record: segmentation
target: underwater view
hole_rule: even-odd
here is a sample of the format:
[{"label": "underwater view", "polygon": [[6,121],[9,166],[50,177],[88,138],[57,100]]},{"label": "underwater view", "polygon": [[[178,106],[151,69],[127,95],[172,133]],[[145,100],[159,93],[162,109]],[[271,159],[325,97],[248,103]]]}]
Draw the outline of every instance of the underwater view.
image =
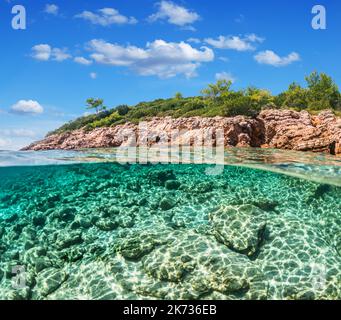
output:
[{"label": "underwater view", "polygon": [[117,151],[51,152],[0,152],[0,299],[71,299],[103,299],[107,300],[128,299],[242,300],[257,299],[341,299],[341,158],[324,155],[274,150],[247,149],[231,149],[220,164],[187,162],[158,164],[148,161],[144,164],[129,163],[112,155]]}]

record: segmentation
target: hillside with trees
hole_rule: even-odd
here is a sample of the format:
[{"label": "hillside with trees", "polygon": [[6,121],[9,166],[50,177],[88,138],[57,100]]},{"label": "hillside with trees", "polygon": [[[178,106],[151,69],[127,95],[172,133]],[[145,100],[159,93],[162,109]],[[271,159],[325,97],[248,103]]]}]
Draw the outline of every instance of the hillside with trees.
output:
[{"label": "hillside with trees", "polygon": [[87,103],[87,109],[96,109],[96,114],[87,115],[79,118],[66,124],[48,135],[84,128],[90,130],[100,127],[114,126],[128,122],[136,123],[147,120],[153,117],[163,117],[170,116],[175,118],[199,116],[204,117],[210,117],[221,116],[228,117],[242,115],[253,117],[257,116],[260,111],[264,109],[289,109],[298,111],[305,110],[311,113],[316,113],[325,109],[331,109],[337,114],[341,114],[341,95],[338,87],[332,78],[323,73],[314,72],[306,77],[306,86],[304,87],[295,82],[291,84],[287,90],[277,95],[272,95],[270,91],[253,87],[249,87],[242,90],[232,90],[232,81],[220,80],[201,91],[201,95],[194,97],[183,97],[180,92],[176,93],[174,97],[169,99],[160,99],[149,102],[141,102],[135,106],[121,105],[111,109],[105,108],[103,99],[88,98]]}]

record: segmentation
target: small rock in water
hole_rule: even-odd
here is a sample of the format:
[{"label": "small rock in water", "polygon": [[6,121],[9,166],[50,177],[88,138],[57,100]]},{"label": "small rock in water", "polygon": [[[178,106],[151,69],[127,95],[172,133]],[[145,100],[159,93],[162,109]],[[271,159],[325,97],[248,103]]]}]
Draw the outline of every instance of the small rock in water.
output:
[{"label": "small rock in water", "polygon": [[168,197],[164,197],[161,201],[160,204],[160,208],[164,211],[166,211],[172,209],[175,205],[176,204],[172,199]]},{"label": "small rock in water", "polygon": [[214,187],[214,186],[212,182],[201,182],[203,183],[199,183],[195,189],[195,192],[202,193],[207,193],[212,191]]},{"label": "small rock in water", "polygon": [[125,228],[129,228],[133,226],[134,226],[134,220],[133,216],[129,215],[121,215],[121,216],[117,218],[117,222],[120,227]]},{"label": "small rock in water", "polygon": [[35,269],[36,273],[38,273],[44,269],[52,266],[51,260],[46,257],[40,257],[36,260],[35,265]]},{"label": "small rock in water", "polygon": [[59,210],[58,218],[61,220],[66,222],[74,220],[75,214],[75,210],[71,207],[65,207],[67,208],[63,208],[60,212]]},{"label": "small rock in water", "polygon": [[40,246],[36,246],[38,247],[34,247],[26,251],[23,255],[23,259],[22,259],[25,264],[29,264],[34,265],[36,261],[39,257],[41,257],[45,256],[47,252],[46,249]]},{"label": "small rock in water", "polygon": [[278,202],[266,199],[262,199],[258,201],[254,201],[252,204],[256,206],[262,210],[267,211],[274,211],[279,204]]},{"label": "small rock in water", "polygon": [[95,224],[100,230],[105,231],[111,231],[117,228],[117,223],[116,221],[109,218],[100,218]]},{"label": "small rock in water", "polygon": [[39,273],[37,279],[37,286],[36,284],[38,294],[44,297],[50,294],[59,288],[63,282],[65,282],[67,278],[67,276],[66,272],[60,269],[52,268],[48,268]]},{"label": "small rock in water", "polygon": [[175,190],[180,189],[178,188],[182,185],[181,184],[179,181],[175,180],[170,180],[166,181],[165,185],[166,189],[171,190]]},{"label": "small rock in water", "polygon": [[77,244],[81,244],[83,241],[81,232],[76,232],[74,231],[72,232],[65,231],[61,232],[56,243],[56,246],[60,249],[64,249],[72,246]]},{"label": "small rock in water", "polygon": [[25,242],[24,246],[24,250],[26,251],[34,247],[35,245],[36,244],[32,241],[29,240]]},{"label": "small rock in water", "polygon": [[251,256],[256,253],[263,238],[266,225],[266,216],[265,212],[254,206],[250,205],[243,205],[241,206],[234,206],[224,207],[217,211],[210,214],[210,219],[213,225],[215,237],[219,241],[223,243],[232,250]]},{"label": "small rock in water", "polygon": [[11,223],[17,220],[18,219],[18,215],[16,213],[14,214],[13,214],[10,216],[4,219],[6,221],[4,222]]},{"label": "small rock in water", "polygon": [[176,180],[173,170],[164,170],[160,171],[154,170],[149,173],[150,180],[157,182],[157,184],[163,186],[167,180]]},{"label": "small rock in water", "polygon": [[32,218],[32,222],[34,226],[38,227],[39,226],[43,226],[45,224],[46,218],[44,215],[40,214],[38,215],[37,215]]}]

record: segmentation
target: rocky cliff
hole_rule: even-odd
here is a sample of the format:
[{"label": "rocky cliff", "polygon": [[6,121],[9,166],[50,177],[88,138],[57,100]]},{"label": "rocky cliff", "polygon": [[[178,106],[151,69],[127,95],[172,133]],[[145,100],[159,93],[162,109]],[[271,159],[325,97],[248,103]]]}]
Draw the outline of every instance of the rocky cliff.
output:
[{"label": "rocky cliff", "polygon": [[81,130],[48,136],[43,140],[32,144],[23,150],[51,150],[55,149],[74,150],[86,148],[97,148],[140,145],[167,144],[186,145],[193,145],[198,144],[202,145],[224,143],[225,146],[277,148],[304,151],[325,152],[333,154],[341,154],[341,119],[336,117],[331,111],[323,111],[317,116],[313,116],[304,111],[298,112],[287,110],[263,110],[256,119],[240,116],[232,118],[217,117],[213,118],[203,118],[197,117],[173,119],[169,117],[163,118],[156,118],[138,125],[130,123],[113,127],[99,128],[91,131]]}]

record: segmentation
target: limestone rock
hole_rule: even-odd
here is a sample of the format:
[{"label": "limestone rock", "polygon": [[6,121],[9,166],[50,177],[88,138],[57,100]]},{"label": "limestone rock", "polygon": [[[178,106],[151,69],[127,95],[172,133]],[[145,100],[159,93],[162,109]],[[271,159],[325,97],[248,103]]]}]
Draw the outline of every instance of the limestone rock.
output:
[{"label": "limestone rock", "polygon": [[59,269],[53,268],[48,268],[39,273],[37,279],[37,286],[36,284],[38,294],[44,297],[48,295],[58,289],[61,285],[67,279],[67,275],[65,271]]},{"label": "limestone rock", "polygon": [[170,117],[154,118],[147,122],[145,130],[139,130],[138,125],[128,123],[114,127],[100,128],[89,131],[82,129],[46,137],[44,140],[34,143],[23,150],[51,150],[55,149],[74,150],[86,148],[97,148],[127,146],[141,146],[166,145],[170,143],[183,146],[215,146],[218,142],[223,142],[225,146],[250,147],[265,147],[303,151],[326,152],[333,154],[341,154],[341,119],[334,116],[331,111],[323,111],[317,116],[313,116],[305,111],[298,112],[289,110],[263,110],[256,119],[240,116],[232,118],[217,117],[211,118],[194,117],[174,119]]},{"label": "limestone rock", "polygon": [[304,111],[299,112],[286,110],[285,111],[265,110],[260,113],[259,118],[264,124],[265,132],[265,142],[270,148],[287,149],[301,151],[326,152],[333,154],[339,154],[341,143],[341,119],[337,119],[331,111],[324,111],[317,116],[311,116],[308,112]]},{"label": "limestone rock", "polygon": [[56,245],[59,249],[63,249],[68,248],[74,245],[79,244],[83,242],[82,235],[83,234],[79,231],[75,231],[69,232],[67,231],[63,232],[60,232]]},{"label": "limestone rock", "polygon": [[249,256],[254,255],[258,250],[264,235],[266,224],[266,216],[264,212],[258,208],[251,205],[244,205],[240,206],[233,206],[223,207],[219,210],[210,214],[210,219],[214,229],[214,234],[217,240],[224,244],[231,249]]}]

